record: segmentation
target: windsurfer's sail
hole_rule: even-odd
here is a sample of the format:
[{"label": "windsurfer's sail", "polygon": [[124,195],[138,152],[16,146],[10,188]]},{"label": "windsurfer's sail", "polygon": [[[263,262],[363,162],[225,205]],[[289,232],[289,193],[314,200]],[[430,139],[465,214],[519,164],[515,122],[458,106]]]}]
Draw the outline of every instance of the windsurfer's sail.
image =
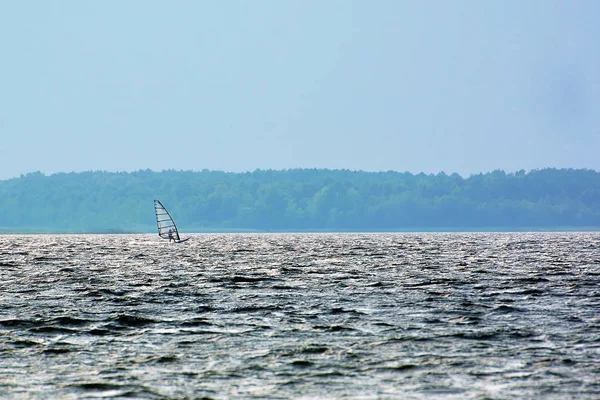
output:
[{"label": "windsurfer's sail", "polygon": [[169,213],[159,200],[154,200],[154,207],[158,229],[158,233],[161,238],[166,239],[173,240],[176,242],[182,242],[187,240],[190,238],[181,239],[178,231],[174,221]]}]

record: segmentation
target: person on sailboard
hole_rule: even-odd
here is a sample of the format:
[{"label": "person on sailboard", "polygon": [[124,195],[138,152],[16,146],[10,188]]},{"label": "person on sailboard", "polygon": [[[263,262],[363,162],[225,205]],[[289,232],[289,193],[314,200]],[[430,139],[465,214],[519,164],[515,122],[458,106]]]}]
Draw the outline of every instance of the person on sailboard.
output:
[{"label": "person on sailboard", "polygon": [[168,236],[169,242],[170,244],[171,240],[175,241],[174,237],[173,236],[173,228],[170,228],[168,232]]}]

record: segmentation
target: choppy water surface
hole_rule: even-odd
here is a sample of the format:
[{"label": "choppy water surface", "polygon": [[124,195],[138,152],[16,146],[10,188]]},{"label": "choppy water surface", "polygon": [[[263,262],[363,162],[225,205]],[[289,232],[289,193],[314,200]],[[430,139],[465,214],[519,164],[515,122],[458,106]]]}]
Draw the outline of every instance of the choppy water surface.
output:
[{"label": "choppy water surface", "polygon": [[0,397],[5,398],[288,398],[600,398],[600,233],[520,233],[456,234],[300,234],[196,235],[186,244],[170,245],[153,235],[0,235]]}]

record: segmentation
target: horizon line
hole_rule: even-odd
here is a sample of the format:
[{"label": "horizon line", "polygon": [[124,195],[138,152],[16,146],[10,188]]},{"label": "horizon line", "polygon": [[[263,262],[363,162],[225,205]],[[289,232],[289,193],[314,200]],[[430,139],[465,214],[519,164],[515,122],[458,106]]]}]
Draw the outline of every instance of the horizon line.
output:
[{"label": "horizon line", "polygon": [[180,169],[170,168],[159,170],[148,168],[143,168],[132,170],[117,170],[95,169],[51,172],[44,172],[40,170],[22,173],[18,176],[0,179],[0,182],[15,179],[20,179],[32,175],[41,175],[47,177],[58,175],[93,173],[126,174],[131,174],[141,172],[163,173],[168,172],[204,173],[247,174],[266,171],[275,172],[283,172],[299,170],[344,171],[358,173],[391,173],[419,175],[423,174],[428,176],[444,174],[449,176],[458,175],[464,179],[474,175],[487,174],[499,171],[508,175],[510,174],[523,173],[527,174],[532,172],[544,170],[564,170],[587,171],[600,172],[592,168],[562,167],[545,167],[528,169],[508,170],[499,168],[487,171],[473,172],[468,175],[464,175],[457,172],[447,172],[443,170],[436,172],[428,172],[422,171],[418,172],[406,170],[375,170],[340,168],[315,167],[296,167],[292,168],[256,168],[252,170],[235,171],[229,170],[204,168],[199,170],[191,169]]}]

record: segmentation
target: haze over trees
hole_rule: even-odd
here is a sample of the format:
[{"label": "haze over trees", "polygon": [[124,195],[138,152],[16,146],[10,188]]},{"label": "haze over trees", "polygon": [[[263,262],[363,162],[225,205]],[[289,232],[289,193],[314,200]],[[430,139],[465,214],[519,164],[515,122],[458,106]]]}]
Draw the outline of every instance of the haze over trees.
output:
[{"label": "haze over trees", "polygon": [[592,229],[600,227],[600,173],[592,170],[548,169],[507,173],[500,170],[464,178],[457,174],[421,174],[318,169],[292,169],[288,170],[259,170],[243,173],[229,173],[205,170],[200,172],[170,170],[159,172],[142,170],[130,173],[92,172],[54,174],[49,176],[36,172],[0,182],[0,230],[17,232],[151,232],[155,230],[152,199],[160,199],[175,218],[180,230],[188,232],[253,230],[264,231],[323,231],[450,230]]}]

